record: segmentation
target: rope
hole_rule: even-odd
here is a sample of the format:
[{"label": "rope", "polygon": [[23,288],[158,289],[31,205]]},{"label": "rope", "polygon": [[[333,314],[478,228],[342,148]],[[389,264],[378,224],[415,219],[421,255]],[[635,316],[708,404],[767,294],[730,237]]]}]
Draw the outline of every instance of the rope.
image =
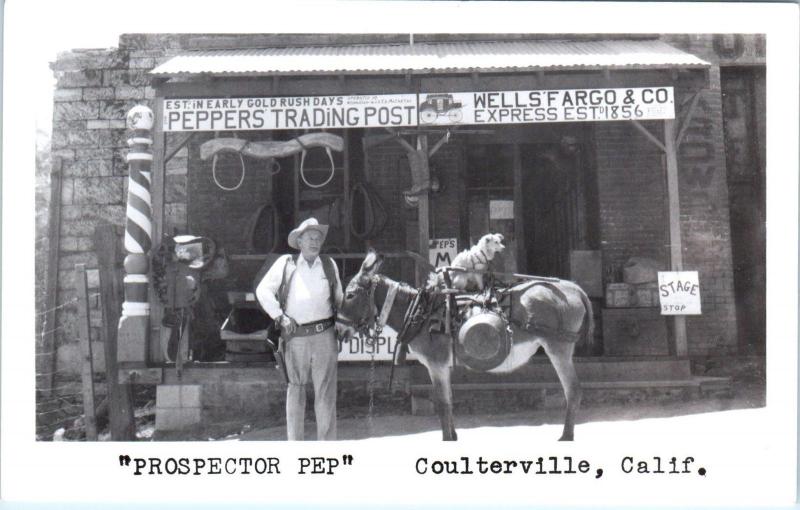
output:
[{"label": "rope", "polygon": [[[241,187],[245,177],[246,171],[245,163],[241,152],[237,152],[240,159],[242,171],[240,181],[233,187],[226,187],[221,184],[218,179],[216,175],[216,167],[218,159],[219,153],[214,154],[212,161],[212,176],[215,183],[219,188],[225,191],[234,191]],[[214,132],[214,138],[218,138],[219,132]],[[235,134],[234,132],[234,138],[237,138]]]},{"label": "rope", "polygon": [[335,165],[330,147],[324,147],[331,164],[331,171],[329,176],[325,181],[320,184],[311,184],[305,176],[304,165],[304,161],[309,148],[302,143],[299,138],[295,139],[302,149],[300,165],[300,175],[303,182],[306,186],[315,189],[322,188],[331,182],[335,174]]},{"label": "rope", "polygon": [[218,187],[224,191],[234,191],[238,189],[242,184],[244,180],[246,172],[245,163],[242,154],[238,153],[240,159],[242,171],[241,172],[241,176],[239,182],[235,186],[231,187],[227,187],[221,184],[218,179],[216,173],[216,167],[219,154],[214,154],[212,161],[212,176],[215,183]]},{"label": "rope", "polygon": [[[248,247],[251,253],[274,253],[277,249],[279,241],[280,223],[280,219],[274,207],[271,203],[267,203],[258,208],[254,214],[252,214],[247,223],[246,238],[248,243]],[[256,236],[267,231],[263,243],[257,241]],[[265,217],[265,211],[268,211],[269,220],[264,222],[260,221]],[[264,228],[266,224],[271,224],[271,229]],[[261,251],[263,249],[267,251]]]},{"label": "rope", "polygon": [[[351,233],[357,238],[361,240],[367,240],[382,232],[388,219],[388,215],[382,200],[375,189],[367,183],[358,182],[353,185],[350,195],[350,201],[348,208],[348,214],[350,218],[351,228]],[[362,195],[364,203],[364,229],[359,231],[354,221],[358,215],[354,214],[355,199],[358,194]]]}]

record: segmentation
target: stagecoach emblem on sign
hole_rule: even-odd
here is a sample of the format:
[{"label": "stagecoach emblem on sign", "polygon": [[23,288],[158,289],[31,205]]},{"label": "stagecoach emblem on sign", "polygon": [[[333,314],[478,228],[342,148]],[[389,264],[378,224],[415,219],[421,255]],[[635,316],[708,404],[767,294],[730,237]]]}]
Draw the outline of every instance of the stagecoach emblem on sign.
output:
[{"label": "stagecoach emblem on sign", "polygon": [[433,123],[441,116],[446,116],[451,123],[459,123],[463,118],[462,103],[454,101],[452,94],[428,94],[425,99],[419,106],[419,114],[420,122],[424,124],[429,124]]}]

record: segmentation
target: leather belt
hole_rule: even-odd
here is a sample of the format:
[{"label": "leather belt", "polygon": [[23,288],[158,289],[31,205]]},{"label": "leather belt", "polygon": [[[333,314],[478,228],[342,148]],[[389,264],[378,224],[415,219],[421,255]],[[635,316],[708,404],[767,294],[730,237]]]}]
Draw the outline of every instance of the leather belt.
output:
[{"label": "leather belt", "polygon": [[321,333],[333,326],[335,322],[333,318],[329,318],[300,325],[298,325],[295,331],[290,337],[300,337],[309,336]]}]

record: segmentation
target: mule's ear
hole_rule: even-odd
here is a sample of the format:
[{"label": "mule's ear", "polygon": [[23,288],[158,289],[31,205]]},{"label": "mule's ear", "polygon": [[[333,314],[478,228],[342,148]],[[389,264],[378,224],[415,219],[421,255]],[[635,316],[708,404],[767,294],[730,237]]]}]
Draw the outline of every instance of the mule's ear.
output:
[{"label": "mule's ear", "polygon": [[383,260],[382,254],[381,256],[374,250],[370,248],[367,253],[366,257],[362,263],[361,272],[365,274],[371,274],[375,272],[380,266]]}]

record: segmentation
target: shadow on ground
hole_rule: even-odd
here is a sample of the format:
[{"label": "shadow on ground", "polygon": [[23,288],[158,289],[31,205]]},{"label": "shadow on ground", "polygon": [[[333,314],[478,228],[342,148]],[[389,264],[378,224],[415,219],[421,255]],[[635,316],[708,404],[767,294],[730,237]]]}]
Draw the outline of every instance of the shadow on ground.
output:
[{"label": "shadow on ground", "polygon": [[[626,421],[675,417],[734,410],[765,407],[765,389],[763,385],[755,384],[738,388],[732,396],[662,403],[641,402],[628,405],[605,404],[593,406],[589,404],[580,411],[578,424],[595,422]],[[338,420],[338,439],[343,440],[359,440],[378,437],[392,437],[440,430],[438,416],[384,415],[372,417],[365,415]],[[455,415],[456,430],[487,427],[558,425],[562,424],[564,409],[554,408],[508,413],[495,413]],[[248,441],[266,441],[285,440],[285,426],[277,426],[247,432],[233,439]],[[316,436],[314,422],[306,422],[306,440],[314,440]]]}]

